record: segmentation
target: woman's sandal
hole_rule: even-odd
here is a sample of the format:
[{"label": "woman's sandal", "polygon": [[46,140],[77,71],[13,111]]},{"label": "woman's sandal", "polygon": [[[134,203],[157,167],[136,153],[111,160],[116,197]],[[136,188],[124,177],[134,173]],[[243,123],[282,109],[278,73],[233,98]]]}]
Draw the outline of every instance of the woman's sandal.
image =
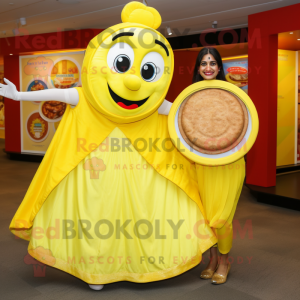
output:
[{"label": "woman's sandal", "polygon": [[214,273],[214,275],[212,277],[211,283],[214,284],[222,284],[226,282],[227,281],[227,277],[231,267],[231,265],[232,264],[228,263],[227,271],[226,275],[222,275],[217,273]]},{"label": "woman's sandal", "polygon": [[203,270],[200,275],[200,278],[203,279],[211,279],[213,276],[218,267],[218,263],[215,270],[207,269]]}]

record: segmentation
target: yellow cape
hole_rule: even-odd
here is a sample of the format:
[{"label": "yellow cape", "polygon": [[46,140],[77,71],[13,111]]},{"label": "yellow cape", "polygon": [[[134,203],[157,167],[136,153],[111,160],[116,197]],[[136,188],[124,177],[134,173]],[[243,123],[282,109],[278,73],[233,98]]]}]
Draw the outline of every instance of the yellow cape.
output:
[{"label": "yellow cape", "polygon": [[[122,131],[148,163],[154,166],[157,172],[181,188],[199,207],[205,218],[205,214],[200,199],[198,188],[197,177],[194,166],[175,148],[169,136],[167,122],[167,116],[158,115],[157,111],[143,120],[137,122],[125,124],[114,123],[101,114],[87,101],[82,89],[77,87],[80,97],[80,103],[73,109],[68,106],[60,125],[34,178],[26,194],[9,227],[12,232],[19,237],[29,241],[34,218],[49,195],[68,173],[72,171],[85,157],[89,155],[94,148],[101,144],[110,133],[117,127]],[[156,145],[160,151],[154,151],[153,147],[149,147],[149,141],[153,142],[157,139],[160,139]],[[148,146],[144,147],[144,141],[148,142]],[[162,149],[172,149],[170,152]],[[176,169],[172,168],[173,165],[178,167]]]}]

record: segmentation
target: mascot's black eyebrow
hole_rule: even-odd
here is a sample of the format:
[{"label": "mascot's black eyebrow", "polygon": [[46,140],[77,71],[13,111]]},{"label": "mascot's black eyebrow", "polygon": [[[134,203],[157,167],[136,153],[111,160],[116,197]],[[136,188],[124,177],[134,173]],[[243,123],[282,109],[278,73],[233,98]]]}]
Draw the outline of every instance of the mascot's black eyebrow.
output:
[{"label": "mascot's black eyebrow", "polygon": [[169,52],[165,44],[157,40],[155,40],[155,43],[163,47],[166,52],[167,56],[169,56]]},{"label": "mascot's black eyebrow", "polygon": [[132,32],[122,32],[124,33],[117,34],[117,35],[113,37],[112,41],[113,41],[120,37],[125,36],[132,36],[135,34]]}]

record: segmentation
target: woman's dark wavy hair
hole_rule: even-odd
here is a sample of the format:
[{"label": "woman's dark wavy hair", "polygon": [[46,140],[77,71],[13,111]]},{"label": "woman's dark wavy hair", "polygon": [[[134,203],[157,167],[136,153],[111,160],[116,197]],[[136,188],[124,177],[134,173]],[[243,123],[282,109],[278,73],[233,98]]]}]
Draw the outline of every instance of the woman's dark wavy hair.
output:
[{"label": "woman's dark wavy hair", "polygon": [[216,49],[212,47],[204,47],[199,53],[195,64],[193,76],[193,83],[195,83],[204,80],[204,78],[200,75],[199,70],[200,64],[203,58],[206,54],[211,54],[215,59],[217,63],[219,68],[220,68],[220,72],[218,72],[216,79],[226,81],[223,66],[222,59],[217,49]]}]

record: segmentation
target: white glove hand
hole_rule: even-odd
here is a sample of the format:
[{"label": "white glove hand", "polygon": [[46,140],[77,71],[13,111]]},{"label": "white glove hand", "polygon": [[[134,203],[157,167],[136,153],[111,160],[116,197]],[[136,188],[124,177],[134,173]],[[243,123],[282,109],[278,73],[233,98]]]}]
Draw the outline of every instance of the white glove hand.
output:
[{"label": "white glove hand", "polygon": [[8,98],[19,101],[20,100],[20,96],[18,91],[17,90],[15,85],[7,79],[5,77],[4,80],[7,85],[3,84],[0,83],[0,95],[6,98]]}]

